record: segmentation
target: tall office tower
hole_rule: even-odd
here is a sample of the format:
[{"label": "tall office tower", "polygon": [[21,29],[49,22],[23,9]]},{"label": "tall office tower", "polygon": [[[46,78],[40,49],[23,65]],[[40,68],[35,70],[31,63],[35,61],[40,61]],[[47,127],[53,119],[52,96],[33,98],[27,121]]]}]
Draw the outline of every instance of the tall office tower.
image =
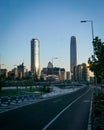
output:
[{"label": "tall office tower", "polygon": [[32,39],[31,42],[31,72],[33,76],[36,76],[34,77],[39,79],[40,77],[40,43],[38,39]]},{"label": "tall office tower", "polygon": [[78,65],[77,64],[77,52],[76,41],[76,37],[74,36],[71,37],[70,46],[70,69],[71,75],[71,79],[74,80],[74,74],[73,76],[74,72],[74,66]]}]

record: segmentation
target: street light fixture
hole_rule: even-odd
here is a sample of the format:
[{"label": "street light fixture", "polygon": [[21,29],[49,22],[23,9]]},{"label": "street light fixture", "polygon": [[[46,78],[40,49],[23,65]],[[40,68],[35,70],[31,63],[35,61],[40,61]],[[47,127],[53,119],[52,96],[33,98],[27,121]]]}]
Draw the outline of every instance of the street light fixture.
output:
[{"label": "street light fixture", "polygon": [[93,24],[93,20],[84,20],[79,22],[82,22],[80,23],[90,22],[91,24],[92,36],[92,43],[94,39],[94,33]]},{"label": "street light fixture", "polygon": [[[84,20],[79,22],[82,22],[80,23],[90,22],[91,24],[92,36],[92,42],[93,44],[94,37],[94,33],[93,24],[93,20]],[[96,88],[96,95],[98,95],[97,86],[97,78],[95,76]],[[94,51],[94,49],[92,50]],[[94,53],[95,52],[93,52],[93,53]]]},{"label": "street light fixture", "polygon": [[[90,22],[91,24],[92,36],[92,44],[93,46],[94,35],[93,22],[93,20],[83,20],[79,22],[82,22],[80,23]],[[94,52],[94,46],[93,48],[93,54]]]},{"label": "street light fixture", "polygon": [[53,61],[54,59],[58,59],[58,57],[52,57],[52,64],[53,66]]}]

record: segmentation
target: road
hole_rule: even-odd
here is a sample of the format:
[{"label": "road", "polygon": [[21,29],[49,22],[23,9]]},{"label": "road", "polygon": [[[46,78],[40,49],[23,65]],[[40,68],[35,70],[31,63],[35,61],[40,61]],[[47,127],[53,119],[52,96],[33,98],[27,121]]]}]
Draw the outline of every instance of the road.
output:
[{"label": "road", "polygon": [[22,107],[23,108],[20,108],[6,112],[0,114],[0,130],[47,130],[87,130],[89,114],[90,105],[91,99],[92,91],[93,90],[88,87],[85,87],[85,88],[69,94],[63,95],[49,99],[45,100],[46,101],[41,101],[37,103]]}]

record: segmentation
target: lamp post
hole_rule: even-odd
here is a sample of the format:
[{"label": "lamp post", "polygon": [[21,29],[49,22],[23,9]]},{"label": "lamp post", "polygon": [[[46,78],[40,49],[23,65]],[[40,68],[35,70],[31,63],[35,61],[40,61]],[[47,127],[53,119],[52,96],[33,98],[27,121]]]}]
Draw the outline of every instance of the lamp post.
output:
[{"label": "lamp post", "polygon": [[[80,23],[90,22],[91,24],[92,37],[92,42],[93,44],[94,37],[94,33],[93,24],[93,20],[84,20],[79,22],[82,22]],[[98,95],[97,86],[97,77],[95,77],[96,90],[96,95]],[[93,49],[93,54],[94,52],[94,47]]]},{"label": "lamp post", "polygon": [[52,57],[52,64],[53,66],[53,61],[54,59],[58,59],[58,57]]},{"label": "lamp post", "polygon": [[92,43],[94,38],[94,33],[93,24],[93,20],[84,20],[79,22],[82,22],[80,23],[90,22],[91,24],[92,36]]}]

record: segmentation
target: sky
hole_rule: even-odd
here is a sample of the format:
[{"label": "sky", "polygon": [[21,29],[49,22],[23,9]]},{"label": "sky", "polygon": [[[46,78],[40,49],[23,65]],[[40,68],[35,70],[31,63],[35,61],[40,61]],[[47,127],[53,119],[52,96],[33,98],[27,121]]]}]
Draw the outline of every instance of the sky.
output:
[{"label": "sky", "polygon": [[[68,72],[70,69],[70,40],[71,36],[76,36],[78,60],[78,64],[87,63],[88,59],[93,53],[92,41],[91,24],[90,22],[82,23],[79,21],[83,20],[93,20],[94,36],[97,36],[104,41],[104,25],[103,27],[104,19],[104,0],[0,0],[0,64],[5,64],[1,66],[9,70],[13,69],[15,65],[19,65],[23,62],[30,71],[30,61],[31,57],[30,52],[30,42],[32,38],[38,38],[40,42],[40,64],[41,68],[47,67],[48,62],[53,60],[54,66],[59,67],[64,67]],[[53,58],[57,56],[57,59]]]}]

